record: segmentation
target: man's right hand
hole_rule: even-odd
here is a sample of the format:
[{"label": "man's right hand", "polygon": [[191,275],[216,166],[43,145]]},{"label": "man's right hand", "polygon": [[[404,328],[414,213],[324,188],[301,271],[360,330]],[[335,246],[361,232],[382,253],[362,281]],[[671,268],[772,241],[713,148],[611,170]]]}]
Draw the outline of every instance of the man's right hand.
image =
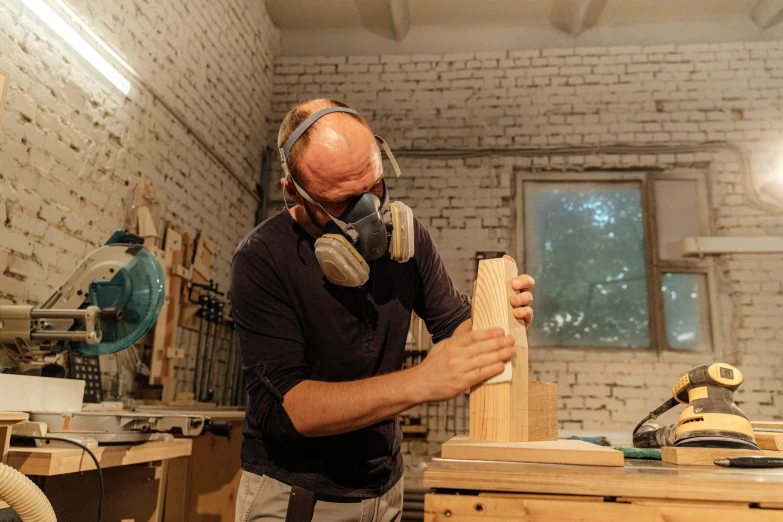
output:
[{"label": "man's right hand", "polygon": [[514,337],[505,335],[501,328],[488,329],[457,334],[434,345],[429,352],[423,362],[410,370],[413,375],[413,384],[416,388],[419,402],[434,402],[450,399],[503,372],[505,362],[511,359],[514,353]]}]

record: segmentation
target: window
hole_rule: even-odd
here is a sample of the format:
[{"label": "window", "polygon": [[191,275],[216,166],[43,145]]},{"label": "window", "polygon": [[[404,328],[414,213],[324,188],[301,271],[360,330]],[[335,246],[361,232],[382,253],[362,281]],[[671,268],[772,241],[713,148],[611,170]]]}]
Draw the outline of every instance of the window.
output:
[{"label": "window", "polygon": [[680,257],[679,246],[683,237],[707,235],[706,202],[702,176],[698,173],[633,173],[521,174],[518,179],[517,201],[520,207],[521,255],[526,272],[536,278],[536,323],[528,333],[531,346],[617,348],[686,351],[708,351],[712,349],[711,311],[710,302],[711,261]]}]

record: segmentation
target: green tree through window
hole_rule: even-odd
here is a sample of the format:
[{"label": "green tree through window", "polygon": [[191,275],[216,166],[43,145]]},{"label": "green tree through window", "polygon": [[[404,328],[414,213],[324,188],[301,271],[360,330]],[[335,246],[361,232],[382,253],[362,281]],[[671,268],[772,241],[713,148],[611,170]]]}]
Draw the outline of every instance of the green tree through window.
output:
[{"label": "green tree through window", "polygon": [[583,346],[625,348],[650,348],[650,338],[644,226],[641,184],[636,182],[524,182],[525,269],[536,278],[536,322],[529,332],[531,344],[542,346]]}]

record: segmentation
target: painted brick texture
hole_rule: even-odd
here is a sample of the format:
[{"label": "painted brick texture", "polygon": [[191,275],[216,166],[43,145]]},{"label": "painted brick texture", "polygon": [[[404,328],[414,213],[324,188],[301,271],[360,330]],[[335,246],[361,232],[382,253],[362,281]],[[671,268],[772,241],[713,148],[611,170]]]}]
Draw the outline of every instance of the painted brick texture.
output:
[{"label": "painted brick texture", "polygon": [[[619,144],[663,146],[659,151],[629,154],[557,154],[533,158],[491,156],[471,159],[401,159],[403,178],[389,181],[393,198],[405,200],[432,232],[450,273],[462,290],[469,291],[474,273],[474,254],[481,250],[515,251],[514,181],[516,172],[600,169],[699,168],[707,171],[712,235],[779,235],[783,232],[783,210],[766,212],[749,204],[737,155],[727,148],[681,153],[665,150],[665,146],[718,141],[740,145],[749,161],[757,184],[772,176],[771,157],[780,149],[783,108],[783,42],[577,48],[450,55],[315,57],[279,57],[275,63],[271,132],[292,105],[307,98],[330,97],[355,105],[394,150],[457,148],[572,148]],[[574,349],[531,349],[531,377],[559,382],[561,428],[616,431],[630,430],[641,417],[668,397],[675,380],[691,367],[720,358],[740,366],[747,380],[737,397],[748,415],[755,418],[783,417],[783,383],[775,377],[783,371],[780,344],[783,340],[782,255],[728,255],[717,258],[722,350],[714,355],[654,354],[626,349],[608,353]],[[426,445],[410,452],[409,469],[418,469],[420,454],[427,454]]]},{"label": "painted brick texture", "polygon": [[[167,0],[160,2],[104,2],[88,0],[69,2],[74,11],[137,72],[143,83],[135,83],[127,99],[16,0],[0,4],[0,68],[10,73],[10,85],[0,141],[0,303],[42,302],[84,256],[108,238],[112,231],[126,225],[127,204],[138,181],[154,185],[164,206],[163,217],[182,224],[190,231],[203,230],[217,245],[213,276],[226,289],[231,255],[238,241],[254,224],[255,200],[190,132],[196,132],[246,186],[255,185],[268,132],[267,121],[270,110],[273,58],[280,38],[261,1],[233,0],[222,2]],[[184,125],[171,111],[181,114]]]}]

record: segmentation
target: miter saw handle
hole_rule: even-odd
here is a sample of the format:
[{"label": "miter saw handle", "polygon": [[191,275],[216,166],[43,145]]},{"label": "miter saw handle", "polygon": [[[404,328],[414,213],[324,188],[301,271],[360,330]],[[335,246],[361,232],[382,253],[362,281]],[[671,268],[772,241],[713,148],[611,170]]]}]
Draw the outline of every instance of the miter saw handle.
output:
[{"label": "miter saw handle", "polygon": [[203,433],[210,433],[216,436],[225,437],[229,437],[232,431],[232,424],[227,421],[214,421],[210,420],[204,425]]}]

